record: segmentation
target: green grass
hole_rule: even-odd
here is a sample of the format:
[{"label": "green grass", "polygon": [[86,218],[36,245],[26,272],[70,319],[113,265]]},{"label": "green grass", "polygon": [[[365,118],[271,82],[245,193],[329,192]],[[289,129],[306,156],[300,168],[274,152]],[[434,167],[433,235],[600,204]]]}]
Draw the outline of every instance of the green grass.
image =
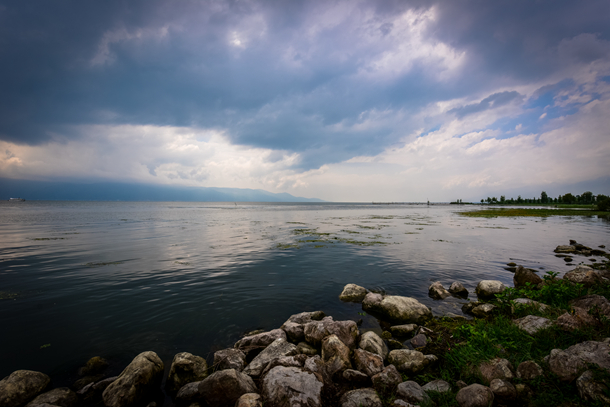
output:
[{"label": "green grass", "polygon": [[606,217],[610,216],[610,212],[599,211],[591,209],[547,209],[543,208],[539,209],[535,208],[517,208],[512,207],[508,208],[493,208],[470,211],[457,212],[462,216],[491,218],[498,217],[537,217],[560,216],[595,216]]}]

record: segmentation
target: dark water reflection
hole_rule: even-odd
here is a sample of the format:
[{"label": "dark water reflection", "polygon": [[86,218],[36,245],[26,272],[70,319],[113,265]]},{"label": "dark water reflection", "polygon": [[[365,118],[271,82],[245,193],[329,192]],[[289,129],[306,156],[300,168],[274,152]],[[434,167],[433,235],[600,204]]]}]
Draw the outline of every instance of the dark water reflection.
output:
[{"label": "dark water reflection", "polygon": [[[350,282],[395,294],[415,297],[434,309],[434,313],[459,312],[462,300],[433,301],[426,295],[430,282],[439,280],[446,285],[458,279],[471,291],[480,279],[496,279],[512,284],[512,274],[503,268],[510,260],[527,267],[564,272],[570,269],[552,253],[554,247],[574,239],[588,246],[609,245],[609,222],[597,218],[499,219],[479,219],[460,217],[453,206],[397,206],[317,204],[127,203],[90,202],[25,202],[0,205],[0,378],[17,369],[39,370],[50,374],[58,385],[67,383],[81,364],[93,355],[106,356],[119,371],[140,351],[155,350],[169,366],[174,353],[185,351],[204,356],[233,344],[246,330],[278,328],[292,313],[320,309],[338,319],[361,319],[359,305],[342,303],[336,298],[345,284]],[[294,234],[294,229],[311,229],[328,235]],[[364,329],[378,329],[373,317],[365,317]],[[384,242],[364,247],[356,242]]]}]

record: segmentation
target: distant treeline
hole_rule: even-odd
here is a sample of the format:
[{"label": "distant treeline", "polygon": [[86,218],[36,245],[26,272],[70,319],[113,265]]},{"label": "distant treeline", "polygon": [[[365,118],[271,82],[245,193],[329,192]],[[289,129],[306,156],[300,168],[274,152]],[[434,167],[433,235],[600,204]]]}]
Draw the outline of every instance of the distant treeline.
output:
[{"label": "distant treeline", "polygon": [[549,197],[545,191],[542,191],[539,198],[523,198],[519,195],[516,199],[512,198],[508,199],[503,195],[499,199],[496,197],[487,197],[487,199],[481,199],[480,203],[497,204],[585,204],[596,204],[609,199],[610,197],[602,194],[594,195],[592,192],[588,191],[580,195],[575,195],[568,193],[564,195],[560,195],[555,198]]}]

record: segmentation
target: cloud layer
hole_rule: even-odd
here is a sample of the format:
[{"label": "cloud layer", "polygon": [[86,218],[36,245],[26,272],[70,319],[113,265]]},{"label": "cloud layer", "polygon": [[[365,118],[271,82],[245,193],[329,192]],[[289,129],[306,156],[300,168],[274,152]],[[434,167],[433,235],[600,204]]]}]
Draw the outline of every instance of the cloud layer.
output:
[{"label": "cloud layer", "polygon": [[[227,187],[257,188],[335,200],[392,200],[399,201],[465,199],[507,190],[553,188],[562,193],[561,187],[606,177],[609,169],[610,32],[605,15],[610,15],[608,2],[447,2],[337,1],[331,2],[183,1],[100,2],[4,2],[0,7],[0,58],[8,63],[0,64],[0,172],[5,177],[35,179],[99,179]],[[601,189],[608,188],[607,179],[596,184]]]}]

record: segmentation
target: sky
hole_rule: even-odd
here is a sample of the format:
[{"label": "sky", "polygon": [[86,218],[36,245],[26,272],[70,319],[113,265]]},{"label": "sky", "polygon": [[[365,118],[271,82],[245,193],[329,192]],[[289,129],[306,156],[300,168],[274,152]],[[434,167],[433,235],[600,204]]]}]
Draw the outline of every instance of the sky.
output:
[{"label": "sky", "polygon": [[585,192],[610,194],[610,2],[545,0],[475,1],[256,1],[134,0],[130,1],[0,0],[0,177],[44,181],[113,182],[212,187],[252,188],[332,201],[389,201],[394,202],[472,200],[500,195],[534,197],[544,190],[551,196]]}]

